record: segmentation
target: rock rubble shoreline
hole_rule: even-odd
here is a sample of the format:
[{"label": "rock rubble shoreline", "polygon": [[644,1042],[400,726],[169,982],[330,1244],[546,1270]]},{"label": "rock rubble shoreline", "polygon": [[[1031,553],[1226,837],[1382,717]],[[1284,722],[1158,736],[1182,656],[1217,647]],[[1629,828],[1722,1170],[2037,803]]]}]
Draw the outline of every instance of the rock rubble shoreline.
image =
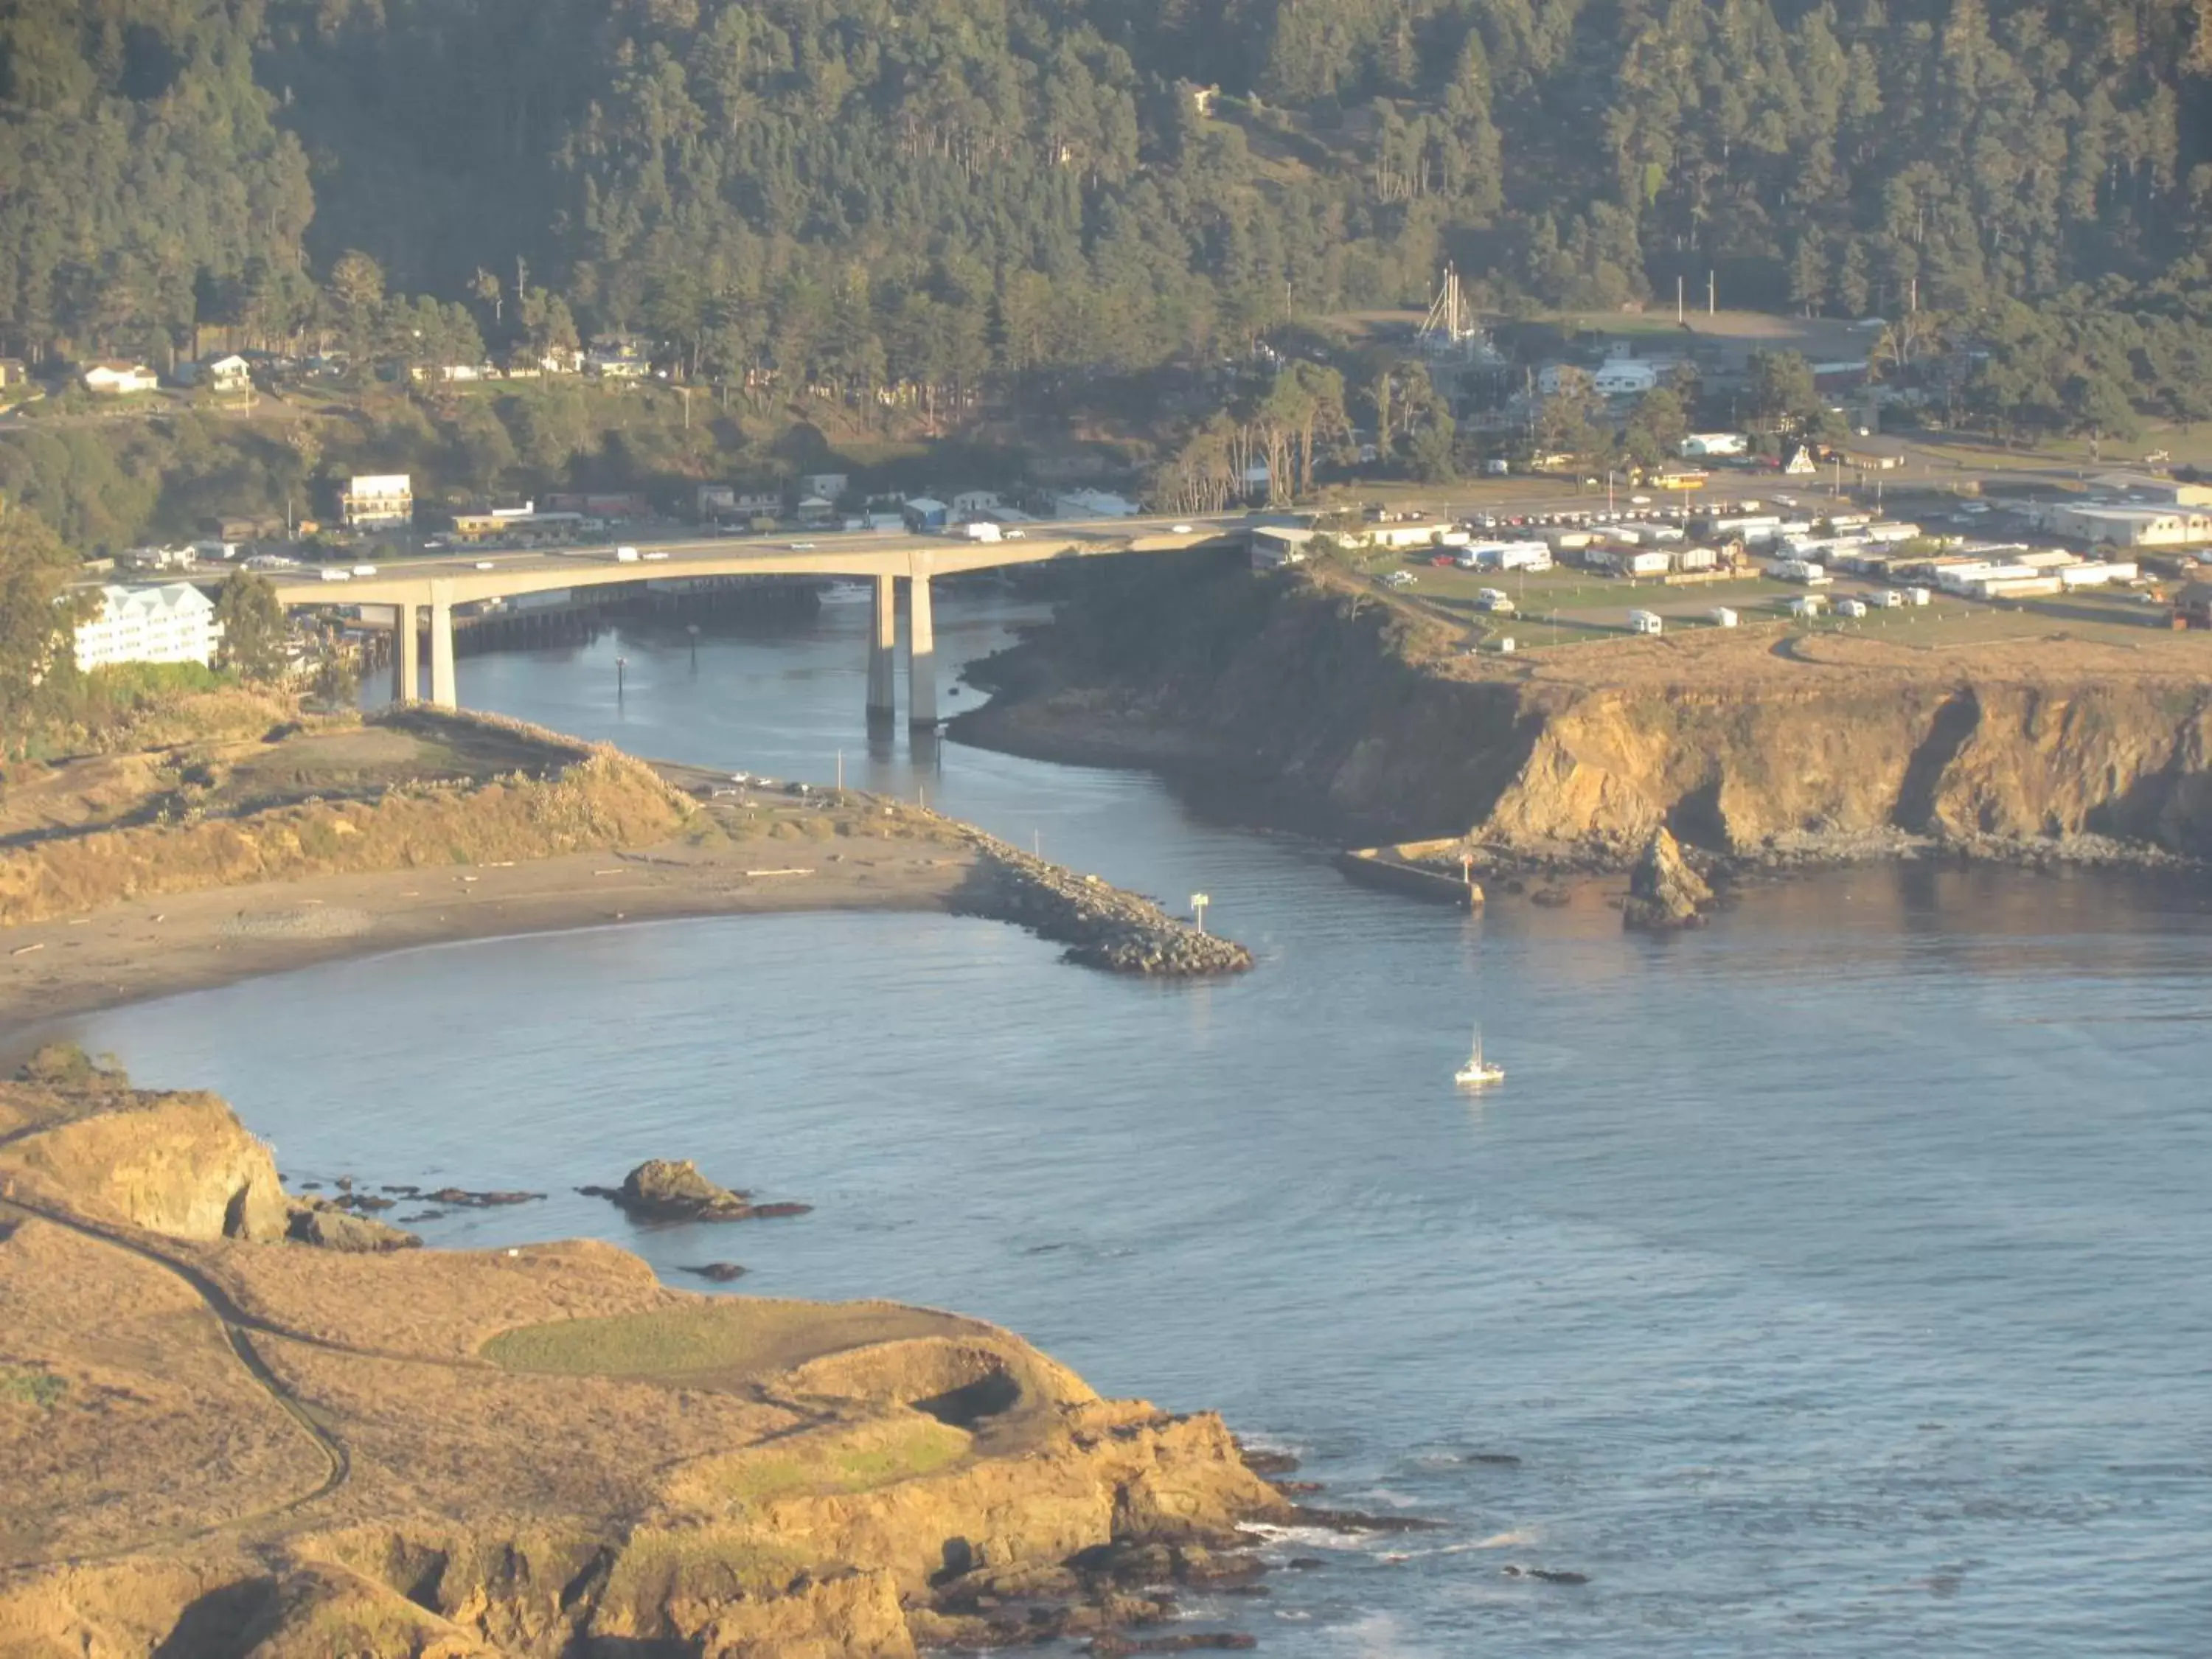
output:
[{"label": "rock rubble shoreline", "polygon": [[1063,961],[1116,973],[1153,977],[1197,978],[1245,972],[1255,964],[1251,951],[1236,941],[1207,933],[1170,914],[1151,900],[1031,855],[976,830],[971,838],[978,860],[975,873],[952,901],[955,913],[1011,922],[1065,947]]}]

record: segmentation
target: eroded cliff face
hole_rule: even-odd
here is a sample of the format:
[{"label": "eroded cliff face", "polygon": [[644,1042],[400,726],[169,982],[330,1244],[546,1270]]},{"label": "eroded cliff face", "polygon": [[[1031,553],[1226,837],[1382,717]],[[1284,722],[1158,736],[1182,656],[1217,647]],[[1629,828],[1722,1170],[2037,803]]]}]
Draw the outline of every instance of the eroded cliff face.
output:
[{"label": "eroded cliff face", "polygon": [[1675,687],[1575,692],[1542,713],[1528,756],[1493,803],[1443,828],[1510,846],[1535,848],[1578,843],[1622,854],[1662,826],[1710,850],[1748,854],[1795,837],[1847,837],[1893,830],[1950,841],[2105,836],[2190,857],[2212,857],[2212,775],[2206,771],[2212,695],[2185,682],[2019,684],[1972,676],[1958,681],[1699,690]]},{"label": "eroded cliff face", "polygon": [[0,1129],[43,1124],[35,1133],[25,1133],[0,1153],[0,1176],[12,1170],[26,1182],[63,1194],[89,1215],[181,1238],[276,1240],[285,1237],[289,1210],[270,1149],[243,1127],[225,1102],[212,1094],[123,1091],[97,1111],[57,1109],[42,1115],[43,1091],[12,1085],[0,1103]]},{"label": "eroded cliff face", "polygon": [[[1420,659],[1386,609],[1310,582],[1280,582],[1263,607],[1237,600],[1237,626],[1209,637],[1206,649],[1107,665],[1083,645],[1078,615],[1018,653],[1008,696],[956,728],[979,741],[1038,754],[1073,751],[1133,761],[1197,760],[1241,769],[1340,838],[1397,841],[1465,837],[1500,848],[1629,860],[1660,827],[1705,850],[1734,854],[1898,832],[1965,843],[2099,836],[2188,857],[2212,857],[2212,687],[2189,647],[2148,630],[2142,653],[2057,641],[1954,653],[1757,633],[1589,647],[1523,659]],[[1191,604],[1215,604],[1224,574],[1195,580]]]}]

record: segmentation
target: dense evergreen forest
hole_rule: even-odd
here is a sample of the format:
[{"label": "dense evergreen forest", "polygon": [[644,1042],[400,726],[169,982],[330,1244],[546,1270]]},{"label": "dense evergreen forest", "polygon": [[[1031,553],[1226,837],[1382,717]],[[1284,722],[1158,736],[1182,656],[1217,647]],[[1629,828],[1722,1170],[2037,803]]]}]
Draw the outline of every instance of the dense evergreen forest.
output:
[{"label": "dense evergreen forest", "polygon": [[0,15],[0,351],[37,358],[188,352],[210,326],[239,344],[324,337],[500,344],[634,328],[664,342],[683,370],[958,406],[994,380],[1202,362],[1285,319],[1419,301],[1450,257],[1491,307],[1614,307],[1717,276],[1734,305],[1970,318],[2004,347],[2006,382],[1982,386],[1991,419],[2029,424],[2087,373],[2147,408],[2179,405],[2212,306],[2202,252],[2212,230],[2212,0],[15,0]]}]

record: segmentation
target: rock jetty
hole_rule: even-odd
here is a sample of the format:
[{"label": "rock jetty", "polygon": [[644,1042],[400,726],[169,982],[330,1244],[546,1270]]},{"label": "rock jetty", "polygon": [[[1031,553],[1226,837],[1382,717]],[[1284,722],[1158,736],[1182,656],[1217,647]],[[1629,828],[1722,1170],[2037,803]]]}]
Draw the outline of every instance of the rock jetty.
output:
[{"label": "rock jetty", "polygon": [[1713,902],[1712,889],[1688,866],[1674,837],[1664,827],[1655,830],[1631,875],[1629,896],[1622,910],[1624,928],[1659,932],[1680,930],[1705,925],[1701,907]]},{"label": "rock jetty", "polygon": [[722,1187],[703,1176],[691,1160],[651,1159],[632,1170],[618,1188],[588,1186],[577,1188],[581,1194],[609,1199],[636,1218],[659,1221],[720,1222],[805,1214],[812,1206],[795,1203],[753,1204],[750,1192]]},{"label": "rock jetty", "polygon": [[1254,965],[1252,953],[1239,943],[1206,933],[1168,914],[1156,902],[978,835],[976,872],[954,898],[956,911],[1014,923],[1066,948],[1062,960],[1112,972],[1160,977],[1202,977],[1243,972]]}]

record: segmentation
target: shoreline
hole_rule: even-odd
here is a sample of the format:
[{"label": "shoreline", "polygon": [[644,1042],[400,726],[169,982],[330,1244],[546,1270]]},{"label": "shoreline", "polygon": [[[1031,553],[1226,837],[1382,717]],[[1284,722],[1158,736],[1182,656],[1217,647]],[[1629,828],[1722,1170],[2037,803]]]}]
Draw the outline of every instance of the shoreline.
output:
[{"label": "shoreline", "polygon": [[[835,834],[795,839],[761,833],[481,864],[447,864],[225,885],[121,901],[86,913],[0,929],[0,1054],[61,1019],[328,963],[433,946],[646,922],[830,911],[927,912],[1001,922],[1063,946],[1062,963],[1117,974],[1194,978],[1247,970],[1254,959],[1241,945],[1205,933],[1112,884],[1019,852],[966,822],[857,792],[819,803],[851,810]],[[715,775],[696,768],[660,764],[655,768],[675,786],[704,794]]]},{"label": "shoreline", "polygon": [[589,852],[505,865],[422,867],[216,888],[113,903],[82,916],[25,925],[0,932],[0,1045],[14,1044],[57,1019],[319,965],[427,946],[647,921],[830,910],[951,911],[953,896],[978,863],[971,851],[943,842],[889,838],[842,842],[835,854],[779,841],[741,842],[706,852],[678,842],[629,852]]}]

